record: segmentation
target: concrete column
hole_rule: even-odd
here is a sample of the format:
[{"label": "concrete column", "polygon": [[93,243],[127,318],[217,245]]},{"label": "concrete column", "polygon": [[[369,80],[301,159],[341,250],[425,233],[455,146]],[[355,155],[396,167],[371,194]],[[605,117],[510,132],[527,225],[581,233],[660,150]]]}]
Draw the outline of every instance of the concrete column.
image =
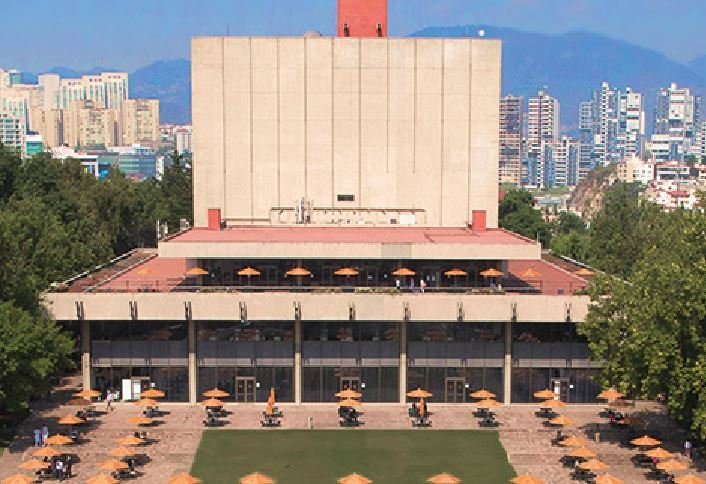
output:
[{"label": "concrete column", "polygon": [[399,366],[399,380],[400,402],[402,404],[406,403],[407,373],[407,321],[405,317],[400,323],[399,340],[400,345]]},{"label": "concrete column", "polygon": [[81,364],[83,389],[92,389],[91,352],[91,339],[90,322],[83,318],[80,321],[81,343]]},{"label": "concrete column", "polygon": [[294,392],[295,404],[302,404],[302,373],[301,344],[302,336],[301,321],[301,317],[295,317],[294,328]]},{"label": "concrete column", "polygon": [[197,339],[196,324],[191,317],[188,317],[187,322],[188,346],[188,376],[189,398],[189,403],[196,405],[198,396],[197,393],[197,384],[198,370],[196,353],[197,355]]},{"label": "concrete column", "polygon": [[505,322],[505,337],[503,369],[503,390],[504,396],[503,400],[504,404],[511,404],[511,395],[512,381],[511,377],[512,367],[512,320],[510,320]]}]

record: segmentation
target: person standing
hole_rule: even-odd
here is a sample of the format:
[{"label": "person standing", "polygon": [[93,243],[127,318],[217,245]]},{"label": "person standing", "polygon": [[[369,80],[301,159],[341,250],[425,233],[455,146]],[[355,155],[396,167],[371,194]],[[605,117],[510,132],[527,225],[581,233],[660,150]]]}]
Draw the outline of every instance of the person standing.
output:
[{"label": "person standing", "polygon": [[64,464],[62,460],[58,458],[55,462],[55,476],[58,480],[63,481],[64,479]]},{"label": "person standing", "polygon": [[35,428],[33,432],[34,440],[34,447],[38,447],[42,446],[42,436],[41,431],[38,427],[36,428]]},{"label": "person standing", "polygon": [[692,453],[692,442],[688,439],[687,439],[684,444],[684,454],[687,458],[691,459]]},{"label": "person standing", "polygon": [[42,446],[47,446],[46,440],[49,436],[49,432],[48,428],[46,424],[44,424],[41,429],[41,440]]},{"label": "person standing", "polygon": [[66,458],[66,462],[64,468],[64,475],[65,477],[70,479],[72,476],[72,458],[69,454]]},{"label": "person standing", "polygon": [[424,293],[425,291],[426,285],[427,285],[425,280],[423,278],[421,279],[420,280],[420,287],[421,293]]},{"label": "person standing", "polygon": [[398,277],[395,281],[396,289],[399,290],[401,289],[401,282],[399,278]]},{"label": "person standing", "polygon": [[106,411],[113,411],[112,403],[114,398],[113,394],[112,389],[107,390],[106,401]]}]

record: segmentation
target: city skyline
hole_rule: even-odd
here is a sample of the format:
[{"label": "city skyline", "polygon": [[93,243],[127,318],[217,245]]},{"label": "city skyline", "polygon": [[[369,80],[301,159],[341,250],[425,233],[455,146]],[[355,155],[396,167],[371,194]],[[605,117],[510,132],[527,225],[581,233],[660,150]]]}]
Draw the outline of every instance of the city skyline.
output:
[{"label": "city skyline", "polygon": [[[36,8],[29,10],[23,2],[8,0],[3,6],[6,16],[17,20],[5,27],[12,47],[4,53],[3,65],[31,72],[40,72],[56,66],[84,69],[99,66],[131,70],[160,59],[189,58],[189,38],[200,35],[300,35],[307,30],[319,30],[325,35],[333,35],[335,25],[335,4],[327,0],[310,0],[303,8],[290,0],[268,0],[250,4],[213,0],[194,5],[182,0],[171,2],[157,0],[148,3],[126,0],[122,9],[111,13],[112,23],[102,21],[104,12],[96,9],[86,0],[71,0],[72,22],[56,23],[67,14],[67,2],[34,1]],[[642,1],[626,1],[614,4],[605,0],[560,2],[556,0],[523,0],[477,1],[447,0],[430,3],[419,0],[391,0],[390,5],[390,36],[405,36],[425,27],[471,24],[487,24],[547,34],[557,34],[577,30],[585,30],[655,50],[682,63],[706,54],[706,40],[699,36],[701,19],[706,15],[706,3],[689,0],[680,5],[692,14],[680,18],[678,25],[665,25],[664,18],[670,14],[669,4],[655,0]],[[37,42],[23,42],[22,38],[32,38],[45,46],[37,50]],[[69,46],[82,45],[80,53]],[[633,18],[634,22],[624,22],[624,18]]]}]

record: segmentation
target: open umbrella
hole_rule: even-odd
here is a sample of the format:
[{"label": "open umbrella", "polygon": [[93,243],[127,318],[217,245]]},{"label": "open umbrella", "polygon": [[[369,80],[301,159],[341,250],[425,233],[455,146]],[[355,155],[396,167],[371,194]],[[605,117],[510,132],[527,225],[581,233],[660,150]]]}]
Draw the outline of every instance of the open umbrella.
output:
[{"label": "open umbrella", "polygon": [[567,454],[567,455],[571,457],[588,458],[592,458],[597,456],[597,454],[589,449],[585,448],[586,447],[583,447],[576,449]]},{"label": "open umbrella", "polygon": [[409,268],[401,267],[392,272],[392,275],[397,276],[407,277],[408,276],[413,276],[417,273]]},{"label": "open umbrella", "polygon": [[344,399],[340,401],[339,402],[339,406],[342,407],[346,407],[359,406],[363,404],[359,401],[361,400],[349,399]]},{"label": "open umbrella", "polygon": [[661,441],[645,435],[644,436],[631,440],[631,443],[636,446],[643,447],[651,447],[660,445],[662,443]]},{"label": "open umbrella", "polygon": [[458,484],[462,482],[461,479],[448,473],[445,472],[428,478],[427,482],[431,484]]},{"label": "open umbrella", "polygon": [[359,275],[359,271],[353,268],[349,267],[344,267],[335,271],[334,274],[338,276],[344,276],[346,277],[355,276]]},{"label": "open umbrella", "polygon": [[547,400],[539,404],[541,408],[562,408],[567,406],[568,405],[564,402],[560,400]]},{"label": "open umbrella", "polygon": [[545,390],[538,391],[533,394],[535,398],[540,399],[552,399],[557,397],[558,395],[553,391],[549,389],[543,389]]},{"label": "open umbrella", "polygon": [[36,459],[32,459],[21,463],[18,466],[19,468],[27,470],[37,470],[47,468],[47,463]]},{"label": "open umbrella", "polygon": [[478,399],[492,399],[496,397],[497,396],[493,393],[484,389],[470,393],[472,394],[469,395],[473,398]]},{"label": "open umbrella", "polygon": [[276,481],[270,477],[260,473],[256,472],[243,477],[240,480],[240,484],[272,484]]},{"label": "open umbrella", "polygon": [[113,449],[108,452],[109,455],[115,457],[126,457],[133,456],[136,454],[135,450],[127,448],[128,447],[118,447]]},{"label": "open umbrella", "polygon": [[458,268],[454,268],[444,272],[444,276],[445,275],[449,277],[460,277],[467,276],[468,272]]},{"label": "open umbrella", "polygon": [[688,464],[675,460],[670,460],[666,461],[660,462],[656,464],[657,468],[664,471],[671,471],[684,470],[688,468]]},{"label": "open umbrella", "polygon": [[227,392],[223,390],[216,388],[214,388],[214,389],[203,392],[202,395],[207,398],[224,398],[230,396],[230,393]]},{"label": "open umbrella", "polygon": [[186,271],[185,274],[187,276],[204,276],[209,274],[210,273],[206,270],[198,267],[196,267]]},{"label": "open umbrella", "polygon": [[604,470],[610,467],[601,461],[596,459],[592,459],[585,462],[580,463],[579,466],[580,467],[587,470]]},{"label": "open umbrella", "polygon": [[597,395],[598,400],[599,399],[610,400],[616,400],[620,398],[624,397],[624,394],[612,388],[604,390]]},{"label": "open umbrella", "polygon": [[267,402],[269,404],[274,405],[275,401],[275,392],[274,388],[271,388],[270,391]]},{"label": "open umbrella", "polygon": [[32,453],[33,456],[38,457],[52,457],[57,456],[62,454],[62,452],[56,450],[51,447],[42,447]]},{"label": "open umbrella", "polygon": [[500,277],[504,276],[504,273],[494,268],[490,268],[481,272],[480,271],[480,275],[484,277]]},{"label": "open umbrella", "polygon": [[133,403],[137,406],[151,407],[158,406],[159,402],[153,399],[149,398],[144,398],[140,400],[137,400],[137,401]]},{"label": "open umbrella", "polygon": [[684,476],[678,477],[674,479],[675,484],[706,484],[706,481],[694,475],[690,474]]},{"label": "open umbrella", "polygon": [[143,276],[145,276],[154,275],[154,271],[148,267],[143,267],[136,271],[136,274]]},{"label": "open umbrella", "polygon": [[62,417],[58,420],[58,424],[61,425],[71,425],[69,426],[85,423],[85,420],[82,419],[78,417],[71,415]]},{"label": "open umbrella", "polygon": [[345,390],[340,391],[334,395],[337,397],[340,398],[352,398],[354,399],[361,398],[362,394],[360,393],[350,389]]},{"label": "open umbrella", "polygon": [[559,445],[567,447],[580,447],[586,445],[588,442],[588,440],[580,437],[572,436],[559,441]]},{"label": "open umbrella", "polygon": [[256,269],[252,267],[245,267],[236,273],[240,276],[245,276],[249,277],[262,275],[261,274],[261,272]]},{"label": "open umbrella", "polygon": [[126,469],[130,466],[125,462],[113,459],[103,462],[99,467],[100,469],[113,471],[117,470]]},{"label": "open umbrella", "polygon": [[16,474],[2,480],[2,484],[31,484],[36,481],[34,478],[24,475],[20,474]]},{"label": "open umbrella", "polygon": [[99,475],[87,480],[86,483],[89,484],[118,484],[119,482],[118,480],[110,476],[106,475]]},{"label": "open umbrella", "polygon": [[65,404],[65,405],[70,406],[87,406],[91,405],[91,403],[88,399],[80,397],[79,397],[68,400]]},{"label": "open umbrella", "polygon": [[154,422],[154,420],[150,418],[146,417],[136,416],[137,417],[132,417],[128,419],[127,418],[127,423],[133,425],[152,425]]},{"label": "open umbrella", "polygon": [[204,400],[199,404],[206,407],[222,407],[224,406],[224,402],[218,399],[214,398],[209,398],[211,399]]},{"label": "open umbrella", "polygon": [[492,399],[485,399],[474,403],[480,408],[487,408],[501,406],[502,404]]},{"label": "open umbrella", "polygon": [[296,267],[289,270],[285,273],[288,276],[294,276],[299,277],[308,276],[312,274],[308,269],[301,267]]},{"label": "open umbrella", "polygon": [[129,436],[118,439],[117,442],[120,446],[136,446],[141,445],[145,443],[145,440],[137,437],[132,436]]},{"label": "open umbrella", "polygon": [[192,476],[187,473],[183,473],[175,476],[169,479],[168,484],[198,484],[202,482],[201,479]]},{"label": "open umbrella", "polygon": [[339,484],[371,484],[373,481],[363,476],[356,473],[351,474],[340,478],[338,481]]},{"label": "open umbrella", "polygon": [[595,478],[595,481],[594,479],[595,484],[622,484],[625,482],[624,481],[616,477],[609,474],[605,474]]},{"label": "open umbrella", "polygon": [[44,443],[51,445],[65,445],[70,444],[74,441],[70,438],[63,435],[57,434],[44,439]]},{"label": "open umbrella", "polygon": [[665,459],[673,457],[673,454],[669,452],[661,447],[657,447],[657,448],[650,450],[644,453],[648,456],[659,459]]},{"label": "open umbrella", "polygon": [[143,398],[151,398],[149,399],[158,398],[164,398],[165,396],[165,392],[161,390],[152,388],[141,392],[140,396]]},{"label": "open umbrella", "polygon": [[573,273],[579,276],[594,276],[595,274],[596,273],[586,268],[582,268],[578,270]]},{"label": "open umbrella", "polygon": [[520,273],[519,276],[523,279],[538,279],[541,277],[541,273],[538,272],[531,267],[526,270]]},{"label": "open umbrella", "polygon": [[572,425],[576,422],[575,421],[565,416],[558,416],[548,421],[553,425],[557,425],[566,426]]},{"label": "open umbrella", "polygon": [[101,396],[103,394],[100,391],[91,389],[86,389],[75,393],[74,394],[75,397],[90,398],[96,398]]},{"label": "open umbrella", "polygon": [[410,391],[406,394],[408,397],[415,398],[430,398],[433,394],[429,392],[420,388],[416,388],[418,389]]},{"label": "open umbrella", "polygon": [[514,484],[544,484],[543,480],[537,477],[528,474],[525,474],[512,478],[510,482]]}]

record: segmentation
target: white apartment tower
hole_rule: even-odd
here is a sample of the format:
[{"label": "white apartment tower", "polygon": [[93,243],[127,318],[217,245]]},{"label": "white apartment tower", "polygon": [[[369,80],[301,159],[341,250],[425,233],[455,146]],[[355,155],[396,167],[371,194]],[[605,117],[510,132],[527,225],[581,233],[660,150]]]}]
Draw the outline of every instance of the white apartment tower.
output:
[{"label": "white apartment tower", "polygon": [[508,95],[500,99],[500,123],[499,144],[500,148],[499,159],[499,179],[500,183],[509,183],[518,186],[521,184],[521,172],[523,153],[523,133],[524,129],[523,102],[523,97]]},{"label": "white apartment tower", "polygon": [[528,101],[527,132],[527,173],[525,173],[528,183],[532,185],[543,185],[543,177],[547,176],[548,170],[542,166],[544,162],[543,151],[543,143],[553,143],[559,140],[560,132],[560,104],[558,99],[551,96],[543,90],[539,90],[536,96],[530,97]]},{"label": "white apartment tower", "polygon": [[679,88],[676,83],[672,83],[669,88],[663,88],[659,90],[656,103],[654,125],[654,136],[661,138],[668,135],[669,141],[669,159],[680,161],[691,151],[694,140],[695,131],[699,121],[700,97],[694,95],[689,88]]},{"label": "white apartment tower", "polygon": [[645,134],[645,115],[643,98],[641,94],[633,91],[629,86],[625,90],[619,93],[619,112],[618,125],[617,148],[622,160],[642,156],[642,141]]}]

